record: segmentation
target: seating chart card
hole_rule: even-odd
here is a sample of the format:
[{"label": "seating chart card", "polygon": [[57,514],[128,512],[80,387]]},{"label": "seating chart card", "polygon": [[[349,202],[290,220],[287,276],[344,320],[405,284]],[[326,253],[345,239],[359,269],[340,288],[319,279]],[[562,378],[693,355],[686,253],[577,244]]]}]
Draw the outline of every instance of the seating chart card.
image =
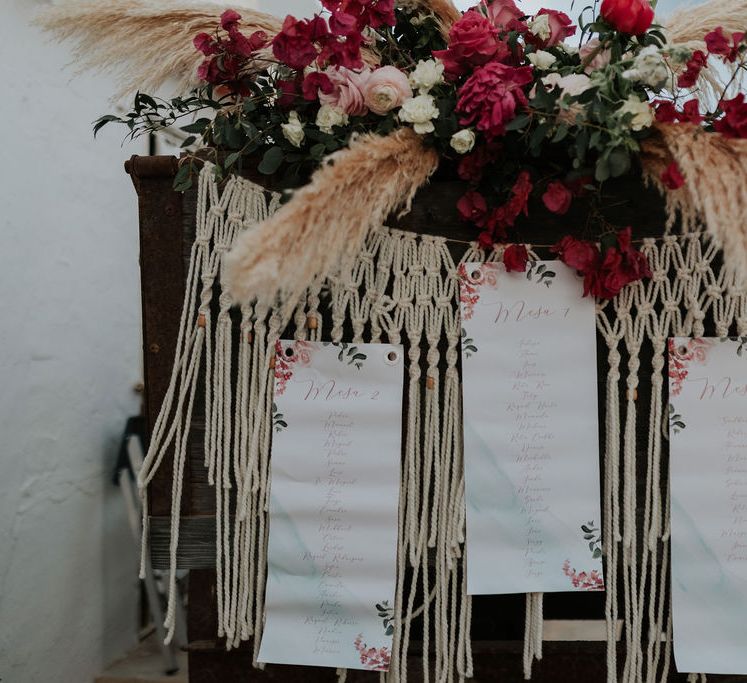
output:
[{"label": "seating chart card", "polygon": [[669,340],[671,516],[672,595],[674,655],[678,671],[720,674],[747,674],[747,630],[744,623],[747,610],[747,339],[674,338]]},{"label": "seating chart card", "polygon": [[601,535],[595,301],[579,297],[578,277],[564,266],[556,270],[556,262],[531,262],[527,273],[507,273],[501,263],[469,263],[460,267],[464,404],[464,446],[467,523],[466,553],[469,594],[603,590]]},{"label": "seating chart card", "polygon": [[259,656],[261,662],[338,667],[388,671],[392,640],[400,480],[403,379],[403,348],[384,344],[334,344],[299,341],[279,341],[276,354],[266,610],[266,621]]}]

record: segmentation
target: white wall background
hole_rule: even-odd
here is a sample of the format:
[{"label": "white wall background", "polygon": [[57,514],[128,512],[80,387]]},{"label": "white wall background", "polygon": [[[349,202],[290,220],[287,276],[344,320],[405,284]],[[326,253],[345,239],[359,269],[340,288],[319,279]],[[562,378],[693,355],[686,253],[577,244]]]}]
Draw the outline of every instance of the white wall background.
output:
[{"label": "white wall background", "polygon": [[[132,153],[145,153],[144,144],[121,146],[122,130],[106,128],[94,142],[90,122],[113,108],[107,101],[113,86],[104,75],[73,77],[69,47],[56,45],[28,22],[44,4],[41,0],[0,0],[0,206],[0,679],[5,683],[89,683],[109,663],[136,643],[137,560],[118,491],[110,482],[125,417],[139,412],[139,400],[132,388],[141,378],[139,281],[136,194],[122,164]],[[313,12],[313,0],[289,0],[287,8],[301,15]],[[279,13],[286,9],[280,1],[266,0],[266,10]]]}]

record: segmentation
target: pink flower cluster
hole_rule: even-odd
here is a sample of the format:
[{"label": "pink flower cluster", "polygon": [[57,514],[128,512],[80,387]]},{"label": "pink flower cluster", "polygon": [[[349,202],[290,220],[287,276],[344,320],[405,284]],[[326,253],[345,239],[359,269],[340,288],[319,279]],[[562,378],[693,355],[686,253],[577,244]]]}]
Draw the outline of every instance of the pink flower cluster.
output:
[{"label": "pink flower cluster", "polygon": [[354,641],[354,645],[359,654],[361,664],[366,670],[387,672],[389,670],[391,655],[390,649],[386,647],[377,648],[368,646],[363,640],[363,635],[359,634]]},{"label": "pink flower cluster", "polygon": [[593,570],[589,572],[582,571],[578,573],[575,568],[571,568],[570,562],[566,559],[562,568],[565,575],[570,578],[573,587],[577,589],[593,591],[599,591],[604,590],[604,580],[597,570]]}]

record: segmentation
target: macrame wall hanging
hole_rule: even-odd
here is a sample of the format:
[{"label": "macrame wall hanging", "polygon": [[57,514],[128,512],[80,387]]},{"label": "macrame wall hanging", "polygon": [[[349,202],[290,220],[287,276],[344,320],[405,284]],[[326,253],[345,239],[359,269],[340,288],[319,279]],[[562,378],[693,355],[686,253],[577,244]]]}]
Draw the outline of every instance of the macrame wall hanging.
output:
[{"label": "macrame wall hanging", "polygon": [[[424,680],[461,681],[474,675],[470,635],[471,607],[463,571],[464,509],[459,361],[460,334],[458,269],[447,240],[382,227],[372,232],[351,270],[311,284],[300,300],[286,310],[248,304],[235,311],[221,281],[221,260],[239,233],[253,228],[277,209],[281,198],[244,179],[233,176],[220,188],[208,163],[199,176],[195,238],[191,251],[176,355],[171,380],[139,480],[147,503],[147,486],[173,451],[169,594],[166,624],[170,638],[174,633],[180,506],[190,430],[196,404],[205,406],[204,464],[215,492],[218,634],[230,649],[252,639],[255,663],[262,630],[266,561],[269,456],[272,432],[273,364],[276,340],[290,335],[297,339],[404,344],[407,352],[405,433],[401,483],[395,629],[390,672],[381,678],[396,683],[407,681],[407,657],[414,619],[421,619]],[[616,299],[597,305],[597,324],[607,367],[602,452],[608,682],[665,681],[670,670],[672,629],[668,597],[669,520],[667,454],[666,340],[670,336],[747,334],[747,300],[722,269],[720,251],[711,237],[691,234],[646,240],[643,247],[654,277],[626,288]],[[542,658],[543,595],[526,595],[524,667],[528,679],[534,659]],[[624,662],[617,662],[617,619],[623,620]],[[473,244],[461,256],[462,263],[486,258]],[[143,558],[148,550],[148,505],[144,506]],[[493,251],[488,260],[500,260],[501,252]],[[651,376],[650,390],[639,379]]]}]

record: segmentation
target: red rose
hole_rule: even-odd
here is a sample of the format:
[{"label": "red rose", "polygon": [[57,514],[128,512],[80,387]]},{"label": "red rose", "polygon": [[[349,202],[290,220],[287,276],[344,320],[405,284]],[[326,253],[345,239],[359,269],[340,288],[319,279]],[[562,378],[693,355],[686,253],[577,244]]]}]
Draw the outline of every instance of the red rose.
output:
[{"label": "red rose", "polygon": [[723,117],[714,123],[715,130],[730,138],[747,138],[747,104],[744,100],[744,95],[740,93],[734,98],[730,100],[726,100],[721,103],[721,108],[724,113]]},{"label": "red rose", "polygon": [[596,267],[601,257],[599,250],[594,243],[584,240],[580,240],[570,236],[565,236],[550,250],[558,254],[561,261],[571,268],[583,274],[585,274]]},{"label": "red rose", "polygon": [[507,246],[503,254],[503,262],[507,272],[525,272],[529,256],[526,247],[523,245],[513,245]]},{"label": "red rose", "polygon": [[499,39],[498,30],[490,20],[475,10],[469,10],[450,29],[447,49],[433,52],[434,57],[440,59],[444,64],[446,74],[452,78],[456,78],[471,70],[476,66],[482,65],[495,58],[503,60],[510,52],[508,45]]},{"label": "red rose", "polygon": [[576,33],[576,27],[572,22],[568,15],[562,12],[550,9],[543,8],[534,16],[548,15],[550,31],[550,37],[543,41],[533,34],[527,34],[527,39],[531,42],[540,47],[549,47],[554,46]]},{"label": "red rose", "polygon": [[457,208],[463,220],[474,224],[480,227],[484,226],[487,215],[487,203],[484,197],[478,191],[468,191],[457,203]]},{"label": "red rose", "polygon": [[742,32],[735,32],[728,37],[724,32],[722,27],[719,27],[705,36],[705,43],[710,53],[720,55],[725,62],[734,62],[739,55],[740,49],[740,44],[746,35]]},{"label": "red rose", "polygon": [[483,176],[483,170],[489,164],[497,160],[498,156],[502,150],[501,143],[492,143],[475,148],[472,152],[466,155],[461,158],[457,168],[457,172],[461,180],[475,184],[479,183]]},{"label": "red rose", "polygon": [[308,66],[317,58],[318,50],[315,43],[329,35],[329,31],[326,22],[319,15],[310,20],[297,20],[292,15],[288,15],[284,21],[281,31],[273,38],[272,45],[274,56],[281,62],[297,70],[301,70]]},{"label": "red rose", "polygon": [[672,162],[662,174],[661,179],[666,188],[672,190],[676,190],[680,188],[684,185],[685,181],[677,162]]},{"label": "red rose", "polygon": [[467,126],[473,124],[490,139],[503,135],[507,123],[515,118],[518,105],[526,105],[527,99],[522,87],[532,82],[532,67],[513,67],[497,62],[492,62],[476,70],[458,91],[459,98],[456,109],[460,116],[460,125]]},{"label": "red rose", "polygon": [[620,32],[633,35],[640,35],[647,31],[654,19],[654,11],[649,0],[603,0],[600,11],[602,18]]},{"label": "red rose", "polygon": [[550,183],[542,197],[542,200],[547,209],[553,213],[563,215],[569,210],[572,200],[572,193],[563,183],[555,181]]},{"label": "red rose", "polygon": [[694,86],[698,79],[702,70],[707,65],[707,56],[701,50],[696,50],[688,61],[684,72],[679,75],[677,83],[679,87],[685,88],[689,88]]}]

